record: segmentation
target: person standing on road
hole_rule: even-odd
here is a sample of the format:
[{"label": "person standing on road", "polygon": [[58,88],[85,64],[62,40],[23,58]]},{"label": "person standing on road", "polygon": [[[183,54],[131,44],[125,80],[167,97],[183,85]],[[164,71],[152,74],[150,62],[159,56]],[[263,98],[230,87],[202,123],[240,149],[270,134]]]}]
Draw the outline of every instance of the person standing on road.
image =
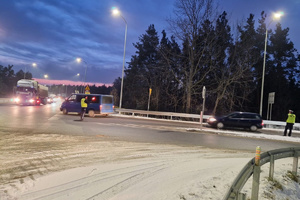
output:
[{"label": "person standing on road", "polygon": [[292,113],[294,112],[291,110],[289,110],[288,117],[286,121],[286,124],[284,132],[284,137],[285,135],[286,137],[287,131],[289,128],[289,132],[288,136],[291,136],[294,123],[295,123],[296,115]]},{"label": "person standing on road", "polygon": [[83,121],[85,113],[86,113],[86,110],[88,105],[87,96],[86,96],[82,98],[81,101],[81,109],[80,120]]}]

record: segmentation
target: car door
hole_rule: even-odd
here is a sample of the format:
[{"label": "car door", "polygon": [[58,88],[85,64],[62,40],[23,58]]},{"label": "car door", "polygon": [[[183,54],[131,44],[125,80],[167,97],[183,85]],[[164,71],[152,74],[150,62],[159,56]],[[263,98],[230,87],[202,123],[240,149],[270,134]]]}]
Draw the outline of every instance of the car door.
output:
[{"label": "car door", "polygon": [[66,102],[66,106],[65,106],[68,112],[77,112],[77,113],[81,112],[80,97],[79,95],[74,95],[76,94],[72,95],[68,98]]},{"label": "car door", "polygon": [[240,120],[241,118],[241,114],[237,113],[234,113],[229,115],[225,118],[224,123],[224,125],[230,127],[239,127]]},{"label": "car door", "polygon": [[239,123],[239,126],[244,128],[246,127],[250,127],[251,125],[251,121],[253,120],[253,116],[251,114],[245,113],[241,115],[241,119]]}]

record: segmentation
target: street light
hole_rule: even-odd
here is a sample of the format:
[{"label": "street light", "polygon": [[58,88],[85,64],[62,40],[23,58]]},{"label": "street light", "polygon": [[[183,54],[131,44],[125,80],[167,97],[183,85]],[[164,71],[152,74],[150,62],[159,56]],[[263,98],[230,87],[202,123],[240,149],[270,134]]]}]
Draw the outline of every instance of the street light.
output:
[{"label": "street light", "polygon": [[[25,80],[26,76],[27,66],[25,66],[24,78]],[[35,67],[38,65],[36,63],[32,63],[32,66]]]},{"label": "street light", "polygon": [[46,75],[45,73],[44,78],[47,79],[48,77],[47,73]]},{"label": "street light", "polygon": [[264,81],[265,71],[266,55],[267,44],[268,38],[268,28],[275,18],[276,19],[280,19],[281,15],[282,17],[284,13],[282,12],[276,12],[278,13],[273,13],[273,16],[271,20],[266,28],[265,39],[264,52],[263,67],[262,78],[261,93],[260,108],[260,112],[259,112],[262,117],[263,98]]},{"label": "street light", "polygon": [[[79,64],[82,60],[86,65],[85,73],[84,80],[84,85],[83,85],[84,87],[86,82],[86,78],[87,66],[88,66],[86,62],[86,61],[81,58],[77,57],[79,58],[76,58],[76,60]],[[78,76],[80,75],[78,74],[77,74]]]},{"label": "street light", "polygon": [[124,48],[123,60],[122,73],[121,87],[120,96],[119,108],[121,109],[122,105],[123,88],[124,74],[125,57],[126,44],[127,32],[127,22],[123,16],[121,14],[119,10],[115,7],[112,8],[113,15],[115,15],[119,16],[124,20],[125,24],[125,33]]}]

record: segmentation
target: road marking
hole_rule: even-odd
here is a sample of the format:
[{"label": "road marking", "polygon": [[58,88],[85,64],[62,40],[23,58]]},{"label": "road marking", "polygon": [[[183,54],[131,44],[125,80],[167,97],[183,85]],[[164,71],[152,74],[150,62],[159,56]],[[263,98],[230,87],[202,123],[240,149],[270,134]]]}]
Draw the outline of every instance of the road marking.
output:
[{"label": "road marking", "polygon": [[165,126],[161,126],[145,125],[131,124],[127,124],[111,123],[96,123],[100,125],[115,126],[119,126],[133,128],[145,128],[159,130],[174,130],[179,131],[177,130],[186,131],[187,128],[177,127]]}]

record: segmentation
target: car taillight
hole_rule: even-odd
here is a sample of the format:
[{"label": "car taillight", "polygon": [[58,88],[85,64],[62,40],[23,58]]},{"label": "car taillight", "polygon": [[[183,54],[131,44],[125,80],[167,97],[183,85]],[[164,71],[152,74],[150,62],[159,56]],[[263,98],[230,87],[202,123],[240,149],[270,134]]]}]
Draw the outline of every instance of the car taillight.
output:
[{"label": "car taillight", "polygon": [[261,125],[264,126],[263,119]]},{"label": "car taillight", "polygon": [[100,105],[100,113],[102,110],[102,105]]},{"label": "car taillight", "polygon": [[40,100],[37,100],[37,103],[40,103]]}]

